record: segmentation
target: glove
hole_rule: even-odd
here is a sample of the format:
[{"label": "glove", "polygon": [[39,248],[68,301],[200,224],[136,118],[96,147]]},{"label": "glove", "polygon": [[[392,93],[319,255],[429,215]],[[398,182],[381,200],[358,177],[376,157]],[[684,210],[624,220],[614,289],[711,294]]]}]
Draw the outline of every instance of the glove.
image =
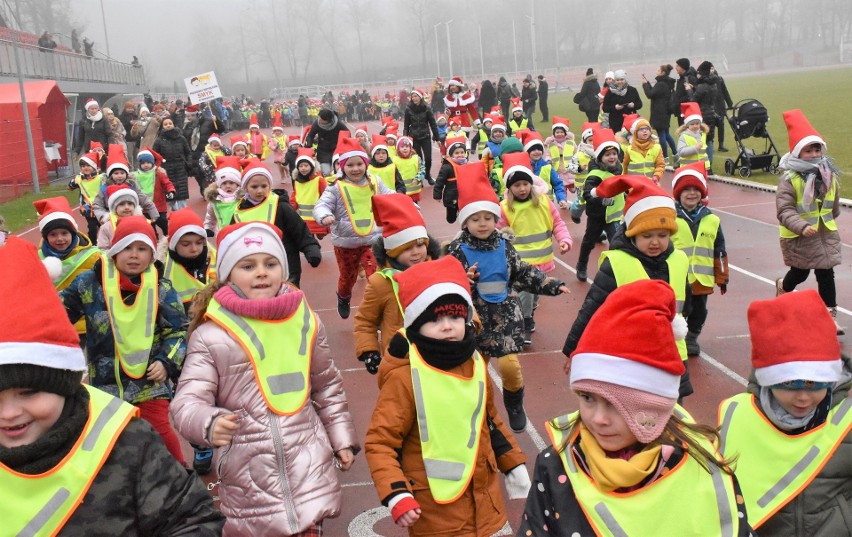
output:
[{"label": "glove", "polygon": [[374,375],[377,374],[381,360],[381,356],[378,352],[374,351],[369,351],[361,354],[358,359],[364,363],[365,367],[369,373]]},{"label": "glove", "polygon": [[168,191],[170,192],[166,192],[165,197],[167,201],[173,201],[175,198],[175,192],[173,191]]},{"label": "glove", "polygon": [[316,268],[320,264],[322,259],[321,252],[319,248],[312,248],[307,252],[305,253],[305,257],[308,262],[311,266],[311,267]]},{"label": "glove", "polygon": [[606,206],[610,206],[614,205],[616,199],[612,198],[603,198],[601,201],[602,205]]},{"label": "glove", "polygon": [[72,178],[67,185],[67,189],[70,190],[74,190],[78,188],[78,184],[76,182],[75,178]]},{"label": "glove", "polygon": [[725,295],[727,291],[727,284],[723,284],[719,286],[721,295]]},{"label": "glove", "polygon": [[207,238],[213,238],[215,234],[214,234],[213,230],[209,229],[207,229],[205,230]]},{"label": "glove", "polygon": [[523,499],[527,497],[531,487],[531,483],[528,471],[525,465],[521,464],[506,474],[506,488],[510,499]]}]

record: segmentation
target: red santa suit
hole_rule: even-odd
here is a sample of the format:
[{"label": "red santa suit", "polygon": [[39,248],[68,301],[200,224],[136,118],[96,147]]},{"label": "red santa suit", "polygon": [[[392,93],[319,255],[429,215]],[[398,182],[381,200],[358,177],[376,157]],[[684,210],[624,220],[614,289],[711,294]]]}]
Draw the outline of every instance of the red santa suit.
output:
[{"label": "red santa suit", "polygon": [[[444,103],[446,107],[448,119],[459,119],[463,131],[467,132],[471,132],[471,125],[479,127],[480,121],[475,105],[475,98],[470,92],[464,92],[452,93],[448,91],[444,99]],[[460,78],[455,77],[448,82],[448,88],[454,85],[463,88],[463,83]]]}]

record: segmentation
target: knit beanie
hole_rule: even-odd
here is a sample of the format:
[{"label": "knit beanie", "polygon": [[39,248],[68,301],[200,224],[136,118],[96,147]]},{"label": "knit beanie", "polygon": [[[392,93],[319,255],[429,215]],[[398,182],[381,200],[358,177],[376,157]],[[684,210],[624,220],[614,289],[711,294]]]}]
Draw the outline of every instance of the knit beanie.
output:
[{"label": "knit beanie", "polygon": [[706,60],[701,63],[697,69],[698,74],[699,73],[703,75],[701,76],[706,76],[710,74],[710,71],[713,66],[711,62],[710,62]]},{"label": "knit beanie", "polygon": [[410,329],[414,331],[419,331],[422,326],[429,322],[434,322],[445,316],[460,317],[466,320],[469,319],[470,311],[470,307],[467,301],[460,294],[447,294],[439,297],[425,308],[421,314],[411,323]]},{"label": "knit beanie", "polygon": [[274,257],[280,262],[284,269],[284,279],[288,277],[289,273],[286,254],[282,242],[282,233],[278,228],[268,223],[260,221],[252,221],[228,225],[222,229],[217,236],[217,277],[220,282],[226,282],[234,266],[243,258],[258,253],[265,253]]},{"label": "knit beanie", "polygon": [[594,74],[593,68],[592,67],[588,67],[586,71],[586,76],[589,76]]},{"label": "knit beanie", "polygon": [[523,144],[517,137],[512,136],[505,139],[500,145],[501,149],[501,156],[511,153],[522,152],[523,150]]},{"label": "knit beanie", "polygon": [[690,60],[687,58],[681,58],[677,60],[676,59],[676,64],[684,70],[688,70],[690,67]]},{"label": "knit beanie", "polygon": [[140,153],[137,158],[137,159],[140,164],[143,163],[149,163],[153,165],[155,162],[154,156],[151,154],[147,152],[140,152]]}]

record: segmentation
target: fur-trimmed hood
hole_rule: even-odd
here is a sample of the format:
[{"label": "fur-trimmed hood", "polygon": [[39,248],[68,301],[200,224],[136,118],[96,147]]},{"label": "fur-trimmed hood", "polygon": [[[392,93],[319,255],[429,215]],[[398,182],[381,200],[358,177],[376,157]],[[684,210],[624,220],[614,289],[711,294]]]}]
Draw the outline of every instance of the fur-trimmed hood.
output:
[{"label": "fur-trimmed hood", "polygon": [[[685,131],[688,127],[688,125],[684,124],[680,126],[679,126],[677,130],[677,134],[678,136]],[[702,122],[701,124],[701,128],[702,130],[705,134],[709,133],[709,126]]]}]

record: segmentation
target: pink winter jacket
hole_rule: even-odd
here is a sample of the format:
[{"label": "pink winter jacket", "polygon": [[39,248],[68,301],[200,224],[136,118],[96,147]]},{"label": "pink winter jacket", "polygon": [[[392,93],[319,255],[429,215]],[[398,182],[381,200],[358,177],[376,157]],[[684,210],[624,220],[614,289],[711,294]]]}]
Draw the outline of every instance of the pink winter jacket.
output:
[{"label": "pink winter jacket", "polygon": [[219,490],[222,511],[227,519],[222,535],[262,535],[266,536],[289,535],[303,531],[312,524],[339,514],[341,505],[341,490],[333,459],[334,453],[345,448],[360,449],[343,388],[342,378],[332,359],[324,328],[320,322],[313,351],[310,375],[310,399],[298,413],[290,416],[276,415],[269,410],[256,383],[253,367],[240,345],[221,327],[209,321],[196,328],[191,336],[176,394],[170,409],[174,424],[182,436],[194,444],[209,446],[213,420],[220,415],[237,414],[241,416],[238,430],[231,444],[218,450]]}]

